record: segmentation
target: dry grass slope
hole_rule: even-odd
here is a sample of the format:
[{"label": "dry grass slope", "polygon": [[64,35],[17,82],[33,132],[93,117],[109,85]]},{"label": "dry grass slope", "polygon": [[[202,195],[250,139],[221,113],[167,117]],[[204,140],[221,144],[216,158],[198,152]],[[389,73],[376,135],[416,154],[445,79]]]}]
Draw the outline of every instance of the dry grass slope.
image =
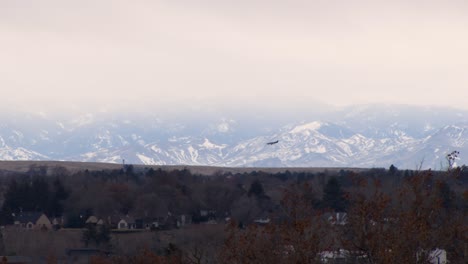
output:
[{"label": "dry grass slope", "polygon": [[[348,170],[356,172],[361,172],[367,170],[363,168],[330,167],[327,168],[323,167],[287,167],[277,168],[255,167],[226,167],[204,166],[169,165],[134,165],[136,169],[149,168],[167,170],[179,170],[188,169],[194,174],[207,175],[211,175],[219,173],[248,173],[254,171],[261,171],[269,173],[276,173],[288,171],[293,172],[309,172],[314,173],[326,171],[333,172],[337,172],[341,170]],[[47,168],[63,167],[71,172],[75,172],[84,170],[95,171],[105,170],[120,169],[123,165],[112,163],[84,162],[70,161],[0,161],[0,170],[14,172],[27,172],[32,165],[49,167]]]}]

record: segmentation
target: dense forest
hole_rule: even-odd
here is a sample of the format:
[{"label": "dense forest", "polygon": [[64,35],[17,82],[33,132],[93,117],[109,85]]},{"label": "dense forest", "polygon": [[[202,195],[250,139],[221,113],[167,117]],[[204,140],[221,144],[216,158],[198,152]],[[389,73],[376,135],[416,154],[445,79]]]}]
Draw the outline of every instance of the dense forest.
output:
[{"label": "dense forest", "polygon": [[[3,171],[0,180],[3,200],[0,215],[1,224],[8,227],[14,224],[14,217],[24,212],[43,212],[50,218],[64,219],[59,227],[45,231],[52,234],[74,229],[80,230],[80,247],[102,249],[109,254],[93,258],[94,263],[321,263],[325,261],[327,252],[346,252],[347,263],[428,263],[433,249],[444,249],[452,263],[463,263],[467,258],[468,169],[464,166],[455,168],[448,157],[449,165],[446,171],[400,170],[392,165],[388,169],[376,168],[357,172],[352,170],[323,170],[318,173],[289,171],[270,173],[261,170],[242,173],[216,173],[210,176],[194,174],[188,168],[180,170],[126,165],[119,169],[94,171],[85,170],[72,172],[63,167],[32,166],[24,173]],[[143,240],[143,236],[153,236],[142,247],[132,250],[120,250],[118,235],[112,226],[95,227],[85,223],[90,216],[107,219],[113,216],[130,216],[136,219],[165,219],[185,215],[190,225],[159,226],[146,232],[134,233],[133,240]],[[161,238],[164,233],[183,238],[169,241]],[[2,235],[3,243],[0,250],[6,251],[8,240]],[[32,253],[14,252],[19,255]]]}]

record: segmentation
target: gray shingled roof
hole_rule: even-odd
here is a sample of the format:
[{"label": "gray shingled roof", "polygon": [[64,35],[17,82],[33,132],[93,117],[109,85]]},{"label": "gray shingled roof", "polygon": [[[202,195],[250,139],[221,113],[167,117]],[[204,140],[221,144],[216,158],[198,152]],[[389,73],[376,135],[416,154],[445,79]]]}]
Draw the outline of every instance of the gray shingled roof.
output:
[{"label": "gray shingled roof", "polygon": [[14,217],[14,220],[19,222],[20,223],[27,223],[29,222],[36,223],[37,221],[43,213],[39,212],[23,212],[18,215]]}]

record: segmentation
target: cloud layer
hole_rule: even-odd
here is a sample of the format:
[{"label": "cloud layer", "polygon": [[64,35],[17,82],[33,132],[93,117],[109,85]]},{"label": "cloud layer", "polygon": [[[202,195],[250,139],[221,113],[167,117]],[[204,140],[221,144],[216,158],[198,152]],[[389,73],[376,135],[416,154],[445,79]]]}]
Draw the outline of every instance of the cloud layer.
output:
[{"label": "cloud layer", "polygon": [[194,100],[209,100],[231,105],[252,103],[260,97],[274,103],[294,104],[298,101],[319,101],[340,105],[362,103],[386,102],[431,105],[448,105],[465,108],[468,95],[468,16],[468,6],[462,1],[331,1],[267,1],[257,0],[243,1],[183,0],[161,1],[112,1],[6,0],[0,2],[0,85],[3,97],[12,105],[40,106],[44,107],[56,105],[81,107],[100,104],[142,105],[161,104],[187,104]]}]

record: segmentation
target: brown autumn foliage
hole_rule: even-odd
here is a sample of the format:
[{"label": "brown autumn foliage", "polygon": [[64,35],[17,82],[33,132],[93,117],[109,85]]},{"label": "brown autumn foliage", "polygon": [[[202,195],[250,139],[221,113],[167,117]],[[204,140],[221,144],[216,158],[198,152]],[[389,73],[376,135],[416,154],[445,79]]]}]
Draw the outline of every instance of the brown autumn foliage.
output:
[{"label": "brown autumn foliage", "polygon": [[313,209],[310,197],[312,192],[294,190],[286,191],[281,203],[286,220],[263,227],[253,225],[244,230],[238,229],[234,223],[227,229],[228,235],[220,258],[222,263],[321,263],[319,252],[346,250],[350,263],[427,263],[431,260],[430,251],[438,248],[446,250],[450,263],[465,263],[468,258],[466,252],[468,243],[467,214],[466,210],[444,205],[444,199],[449,199],[440,195],[443,184],[452,178],[456,179],[459,175],[450,171],[441,178],[436,178],[429,170],[419,172],[412,176],[404,178],[396,189],[384,189],[378,178],[368,179],[356,176],[356,184],[347,195],[350,205],[347,214],[346,224],[342,225],[324,222],[320,212]]},{"label": "brown autumn foliage", "polygon": [[[428,263],[428,251],[437,248],[446,249],[451,263],[466,263],[468,246],[467,235],[467,217],[468,191],[456,183],[461,180],[461,168],[451,168],[441,177],[430,171],[420,171],[413,175],[398,178],[362,175],[354,175],[355,182],[346,186],[346,196],[350,205],[347,211],[347,223],[343,225],[330,223],[325,215],[330,209],[316,207],[316,196],[311,184],[319,182],[320,177],[302,180],[283,190],[283,198],[267,199],[269,207],[261,208],[251,202],[260,203],[255,196],[249,198],[241,184],[250,183],[250,178],[233,177],[228,179],[220,176],[215,178],[191,178],[175,181],[177,175],[141,178],[142,183],[127,181],[106,181],[87,175],[85,183],[77,186],[81,192],[75,192],[82,204],[94,206],[95,211],[136,210],[147,213],[152,211],[147,208],[158,208],[154,211],[168,212],[168,208],[185,213],[202,205],[220,210],[231,209],[231,216],[235,218],[233,209],[241,197],[248,197],[239,208],[251,214],[258,207],[259,211],[266,212],[271,208],[271,223],[266,225],[248,224],[244,230],[233,220],[226,228],[224,245],[208,236],[206,230],[201,230],[195,237],[187,237],[187,245],[172,241],[180,249],[169,253],[160,251],[153,239],[141,239],[151,233],[127,235],[129,240],[137,237],[130,247],[124,241],[112,244],[122,256],[104,257],[94,257],[92,263],[279,263],[321,263],[321,252],[347,250],[352,263]],[[265,175],[251,175],[252,178],[264,177],[262,182],[268,195],[279,193],[279,184],[287,185],[295,179],[288,182]],[[451,192],[447,190],[447,181],[457,193],[453,198]],[[146,243],[151,250],[139,251]],[[192,201],[190,207],[185,209],[188,200]],[[79,205],[71,199],[68,204]],[[51,242],[38,244],[51,246]],[[99,206],[90,200],[98,200]],[[21,245],[23,251],[28,247]]]},{"label": "brown autumn foliage", "polygon": [[262,226],[251,224],[244,230],[238,228],[238,224],[233,221],[227,228],[227,236],[224,247],[220,254],[219,259],[220,263],[315,263],[317,260],[317,255],[323,248],[327,248],[330,244],[330,240],[326,239],[324,226],[327,225],[322,216],[322,212],[315,210],[313,206],[314,199],[309,185],[306,183],[284,191],[284,196],[281,202],[281,214],[275,217],[275,223],[269,224]]},{"label": "brown autumn foliage", "polygon": [[373,193],[365,197],[359,189],[351,195],[351,206],[348,213],[348,223],[343,229],[342,241],[343,246],[360,256],[365,256],[367,263],[411,263],[415,261],[414,257],[419,248],[424,249],[430,248],[431,224],[431,218],[437,207],[433,208],[427,191],[424,187],[428,175],[417,175],[406,181],[397,194],[393,197],[383,192],[377,179],[373,179],[370,185],[362,184],[360,188],[373,189]]},{"label": "brown autumn foliage", "polygon": [[439,248],[447,250],[452,263],[463,263],[463,249],[467,244],[466,212],[462,212],[453,208],[443,208],[442,200],[437,191],[441,181],[434,178],[433,172],[429,171],[420,172],[411,177],[404,179],[400,187],[393,196],[383,192],[378,180],[374,180],[374,193],[369,197],[363,197],[359,192],[352,197],[352,206],[348,213],[348,223],[345,228],[347,235],[342,236],[345,247],[366,256],[366,263],[428,263],[430,259],[429,252],[434,249]]}]

